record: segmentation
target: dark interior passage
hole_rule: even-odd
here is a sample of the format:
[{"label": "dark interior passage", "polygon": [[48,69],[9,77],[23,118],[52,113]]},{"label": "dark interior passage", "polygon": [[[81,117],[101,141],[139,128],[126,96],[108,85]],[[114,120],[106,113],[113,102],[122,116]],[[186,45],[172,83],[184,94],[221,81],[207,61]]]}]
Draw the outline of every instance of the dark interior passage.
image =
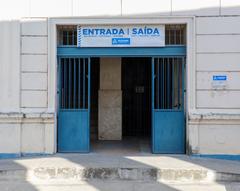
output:
[{"label": "dark interior passage", "polygon": [[129,136],[146,137],[150,137],[151,133],[151,58],[142,58],[136,57],[134,58],[122,58],[122,87],[123,95],[122,99],[123,103],[122,108],[122,132],[124,137]]},{"label": "dark interior passage", "polygon": [[90,128],[91,140],[96,140],[98,135],[98,99],[99,81],[100,60],[100,59],[101,58],[93,57],[95,58],[91,58],[91,95],[90,114]]}]

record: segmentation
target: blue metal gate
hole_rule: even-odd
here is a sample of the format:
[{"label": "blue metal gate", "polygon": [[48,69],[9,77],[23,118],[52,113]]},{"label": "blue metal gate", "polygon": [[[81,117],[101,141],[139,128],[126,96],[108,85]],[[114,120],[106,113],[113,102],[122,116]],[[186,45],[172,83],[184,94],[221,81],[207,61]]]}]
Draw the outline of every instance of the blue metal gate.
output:
[{"label": "blue metal gate", "polygon": [[165,47],[132,47],[126,48],[122,47],[114,48],[109,47],[105,48],[98,47],[94,48],[77,48],[77,25],[61,25],[57,26],[58,38],[57,54],[59,58],[58,65],[59,92],[58,125],[58,152],[89,152],[90,100],[90,58],[83,57],[105,57],[153,57],[152,62],[152,145],[154,153],[185,153],[185,127],[184,104],[184,67],[186,51],[186,25],[182,24],[172,25],[165,25]]},{"label": "blue metal gate", "polygon": [[185,128],[184,105],[184,85],[185,57],[153,57],[152,60],[152,147],[153,153],[185,153]]},{"label": "blue metal gate", "polygon": [[58,131],[58,152],[89,152],[89,123],[90,115],[90,58],[76,57],[59,57],[58,62],[58,90],[59,98]]}]

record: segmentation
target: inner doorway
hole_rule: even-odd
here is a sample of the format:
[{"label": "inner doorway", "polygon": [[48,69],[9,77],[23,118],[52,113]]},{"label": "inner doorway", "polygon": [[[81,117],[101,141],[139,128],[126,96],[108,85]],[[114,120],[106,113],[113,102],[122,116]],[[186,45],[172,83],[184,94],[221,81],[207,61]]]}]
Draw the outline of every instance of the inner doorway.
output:
[{"label": "inner doorway", "polygon": [[122,89],[123,93],[122,112],[122,126],[123,138],[132,137],[148,140],[148,138],[150,142],[151,130],[151,58],[143,57],[145,58],[136,57],[132,58],[122,58]]}]

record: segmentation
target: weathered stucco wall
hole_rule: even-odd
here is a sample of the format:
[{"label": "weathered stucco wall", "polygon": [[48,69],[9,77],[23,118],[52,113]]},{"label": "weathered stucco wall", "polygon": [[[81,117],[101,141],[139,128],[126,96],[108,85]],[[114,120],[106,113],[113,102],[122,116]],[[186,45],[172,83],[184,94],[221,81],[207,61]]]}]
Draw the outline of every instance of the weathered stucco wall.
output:
[{"label": "weathered stucco wall", "polygon": [[[240,95],[240,45],[240,26],[236,23],[240,23],[240,17],[196,17],[196,110],[192,113],[189,114],[189,133],[190,149],[193,153],[210,154],[240,154],[240,143],[239,139],[240,129],[240,103],[239,99]],[[226,86],[222,88],[217,88],[213,86],[213,75],[227,75]]]},{"label": "weathered stucco wall", "polygon": [[1,94],[0,101],[0,153],[3,155],[15,154],[20,155],[26,153],[54,153],[54,113],[48,113],[47,90],[48,83],[47,76],[47,19],[29,19],[31,20],[12,21],[0,22],[0,68],[0,79]]},{"label": "weathered stucco wall", "polygon": [[[55,123],[53,109],[49,105],[49,76],[54,75],[48,73],[49,64],[56,64],[54,63],[48,63],[48,32],[47,19],[25,19],[20,21],[10,21],[0,22],[0,86],[1,90],[0,99],[0,153],[53,153],[55,144],[56,137],[54,131]],[[187,109],[188,122],[187,120],[188,130],[187,134],[188,140],[188,146],[190,153],[203,154],[240,154],[240,144],[238,136],[240,133],[240,103],[239,99],[240,95],[240,45],[240,16],[228,16],[236,12],[229,12],[229,9],[221,9],[221,14],[227,14],[224,16],[216,16],[206,17],[196,16],[195,21],[195,57],[196,71],[194,71],[196,84],[195,89],[195,108]],[[225,88],[215,89],[212,85],[212,75],[227,75],[227,82]],[[120,90],[112,90],[111,97],[119,97]],[[113,113],[121,113],[120,100],[114,111]],[[102,100],[105,98],[109,91],[104,91]],[[51,87],[51,92],[55,92],[55,87]],[[55,101],[56,95],[50,98]],[[108,104],[110,99],[104,102]],[[120,138],[120,127],[118,137]],[[186,79],[189,81],[195,79]],[[119,123],[122,121],[118,118]],[[101,92],[99,96],[101,100]]]}]

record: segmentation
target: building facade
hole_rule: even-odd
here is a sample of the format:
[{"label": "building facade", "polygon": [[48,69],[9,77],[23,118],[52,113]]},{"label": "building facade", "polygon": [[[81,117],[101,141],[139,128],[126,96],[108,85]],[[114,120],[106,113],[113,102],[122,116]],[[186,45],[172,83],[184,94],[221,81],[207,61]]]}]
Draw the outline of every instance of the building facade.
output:
[{"label": "building facade", "polygon": [[[1,93],[0,98],[0,157],[40,154],[52,154],[58,152],[91,152],[91,139],[108,140],[120,140],[125,136],[136,136],[149,135],[153,153],[180,153],[193,155],[232,156],[240,156],[240,100],[240,10],[239,6],[225,7],[217,6],[175,11],[173,7],[181,7],[174,2],[171,11],[147,14],[115,16],[27,18],[0,22],[0,80]],[[88,39],[86,47],[79,46],[79,27],[88,27],[104,29],[107,25],[108,29],[153,27],[162,28],[164,44],[159,45],[146,41],[140,46],[122,46],[116,47],[103,45],[104,41],[90,46]],[[130,88],[134,91],[131,95]]]}]

